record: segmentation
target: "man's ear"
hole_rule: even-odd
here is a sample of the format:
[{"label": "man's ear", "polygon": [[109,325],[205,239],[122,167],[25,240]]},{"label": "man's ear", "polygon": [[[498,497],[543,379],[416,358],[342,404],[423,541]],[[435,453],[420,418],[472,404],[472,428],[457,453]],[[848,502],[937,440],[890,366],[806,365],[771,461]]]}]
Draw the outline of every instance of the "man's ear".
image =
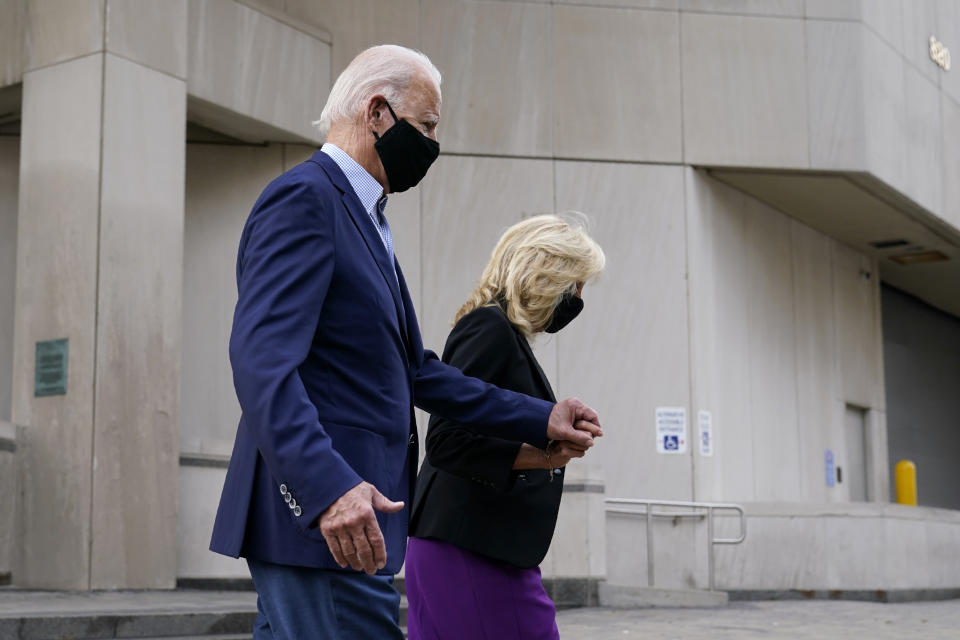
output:
[{"label": "man's ear", "polygon": [[387,112],[387,102],[385,97],[381,94],[376,94],[368,100],[364,114],[365,123],[368,129],[381,133],[387,128],[385,116]]}]

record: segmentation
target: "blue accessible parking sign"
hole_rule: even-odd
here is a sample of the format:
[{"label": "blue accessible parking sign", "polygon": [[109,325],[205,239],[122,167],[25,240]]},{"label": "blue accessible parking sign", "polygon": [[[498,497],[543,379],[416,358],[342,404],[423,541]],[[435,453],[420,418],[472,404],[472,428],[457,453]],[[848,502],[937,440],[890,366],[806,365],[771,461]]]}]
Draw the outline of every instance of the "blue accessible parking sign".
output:
[{"label": "blue accessible parking sign", "polygon": [[657,452],[663,454],[684,454],[687,449],[687,430],[686,407],[657,407],[656,412],[656,434]]}]

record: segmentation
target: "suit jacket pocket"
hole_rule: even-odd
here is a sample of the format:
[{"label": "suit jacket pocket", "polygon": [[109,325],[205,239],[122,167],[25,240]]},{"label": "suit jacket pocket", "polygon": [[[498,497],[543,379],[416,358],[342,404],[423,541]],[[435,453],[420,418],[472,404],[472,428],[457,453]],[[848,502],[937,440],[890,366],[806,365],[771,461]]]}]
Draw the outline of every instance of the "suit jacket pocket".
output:
[{"label": "suit jacket pocket", "polygon": [[[381,435],[360,427],[356,427],[321,421],[326,432],[331,439],[333,447],[353,470],[365,481],[373,485],[383,493],[388,494],[385,488],[389,483],[385,462],[386,456],[386,441]],[[300,532],[312,540],[323,540],[319,527]],[[315,472],[322,474],[325,470],[319,469]]]},{"label": "suit jacket pocket", "polygon": [[387,444],[383,436],[364,428],[324,422],[324,428],[331,439],[334,448],[354,470],[361,478],[377,487],[381,492],[388,491],[385,465]]}]

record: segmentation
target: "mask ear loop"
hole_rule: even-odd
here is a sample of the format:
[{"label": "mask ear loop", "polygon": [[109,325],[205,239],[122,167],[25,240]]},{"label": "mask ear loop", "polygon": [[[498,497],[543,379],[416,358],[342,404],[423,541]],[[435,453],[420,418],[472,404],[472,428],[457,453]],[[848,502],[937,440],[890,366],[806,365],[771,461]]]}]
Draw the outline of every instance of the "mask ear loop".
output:
[{"label": "mask ear loop", "polygon": [[[388,101],[385,100],[385,103],[391,115],[395,121],[395,124],[399,122],[399,120],[396,115]],[[379,141],[380,137],[375,131],[371,131],[377,141]]]}]

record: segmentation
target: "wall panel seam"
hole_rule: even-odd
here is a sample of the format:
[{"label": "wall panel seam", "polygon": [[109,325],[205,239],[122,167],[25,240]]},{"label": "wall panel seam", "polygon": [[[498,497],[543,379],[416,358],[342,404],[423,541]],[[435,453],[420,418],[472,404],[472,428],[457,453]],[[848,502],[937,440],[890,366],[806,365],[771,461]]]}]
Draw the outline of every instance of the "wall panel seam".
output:
[{"label": "wall panel seam", "polygon": [[[94,315],[92,359],[92,414],[91,437],[90,484],[89,520],[87,560],[87,589],[93,589],[93,557],[94,535],[93,536],[96,486],[95,462],[97,457],[96,442],[98,401],[97,388],[99,337],[100,289],[103,177],[103,168],[106,85],[106,51],[101,57],[100,82],[100,101],[99,110],[100,120],[97,187],[97,227],[95,251]],[[106,46],[108,2],[103,3],[103,19],[104,23],[103,38],[104,51]]]},{"label": "wall panel seam", "polygon": [[27,69],[24,69],[22,76],[46,69],[47,69],[86,58],[106,53],[104,49],[99,49],[97,50],[63,60],[59,60]]},{"label": "wall panel seam", "polygon": [[692,338],[693,322],[691,315],[692,298],[691,293],[690,247],[689,228],[689,203],[687,193],[687,171],[684,171],[682,177],[682,197],[684,213],[682,219],[684,238],[684,261],[686,317],[687,322],[686,333],[688,354],[687,363],[687,385],[689,413],[688,422],[690,430],[687,441],[691,443],[690,450],[690,492],[691,500],[696,501],[698,497],[697,486],[697,457],[695,451],[699,445],[699,421],[696,417],[695,409],[699,409],[699,405],[695,405],[694,374],[695,361],[694,346]]},{"label": "wall panel seam", "polygon": [[588,157],[577,157],[550,155],[498,154],[478,152],[464,152],[442,151],[441,156],[496,159],[523,160],[533,160],[563,162],[598,163],[649,166],[689,166],[682,161],[654,160],[629,160]]},{"label": "wall panel seam", "polygon": [[752,13],[750,12],[724,12],[701,10],[682,9],[675,10],[682,14],[716,17],[747,18],[759,18],[775,20],[805,20],[807,16],[801,15],[765,14]]},{"label": "wall panel seam", "polygon": [[678,33],[677,42],[678,46],[677,61],[679,80],[680,102],[678,106],[680,113],[680,164],[685,164],[686,160],[685,133],[684,102],[684,73],[683,54],[684,50],[683,43],[683,21],[678,10],[677,17],[677,25]]},{"label": "wall panel seam", "polygon": [[793,379],[794,395],[796,411],[794,420],[798,446],[794,454],[796,456],[798,473],[795,487],[796,495],[800,496],[804,495],[803,476],[803,457],[802,452],[804,448],[803,430],[801,426],[800,367],[799,329],[797,296],[798,292],[797,284],[796,265],[797,254],[795,242],[795,229],[796,221],[788,216],[789,256],[791,291],[791,300],[793,326],[792,335],[793,357]]},{"label": "wall panel seam", "polygon": [[124,60],[150,70],[167,76],[181,82],[186,82],[186,78],[177,75],[156,67],[115,51],[107,49],[102,52],[106,55],[110,55],[116,58]]}]

